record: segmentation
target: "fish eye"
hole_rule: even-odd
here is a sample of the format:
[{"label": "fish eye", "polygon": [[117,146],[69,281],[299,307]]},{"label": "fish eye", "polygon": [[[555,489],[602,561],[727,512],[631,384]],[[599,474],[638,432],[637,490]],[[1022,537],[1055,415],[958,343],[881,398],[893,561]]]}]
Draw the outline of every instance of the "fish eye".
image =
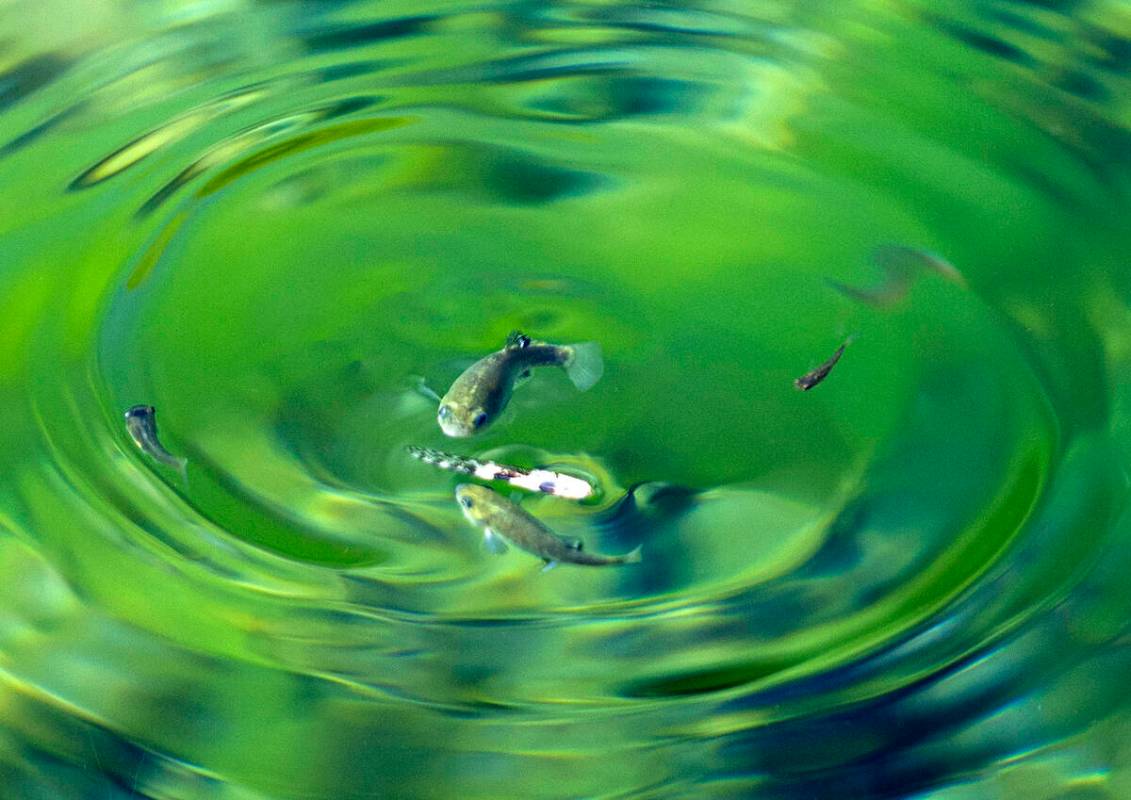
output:
[{"label": "fish eye", "polygon": [[486,422],[487,418],[487,414],[484,412],[479,412],[473,419],[473,425],[477,428],[482,426]]},{"label": "fish eye", "polygon": [[460,503],[463,507],[468,509],[472,508],[474,504],[471,498],[465,496],[460,498]]},{"label": "fish eye", "polygon": [[450,407],[446,405],[443,405],[439,407],[438,416],[439,418],[446,419],[451,416],[451,411]]}]

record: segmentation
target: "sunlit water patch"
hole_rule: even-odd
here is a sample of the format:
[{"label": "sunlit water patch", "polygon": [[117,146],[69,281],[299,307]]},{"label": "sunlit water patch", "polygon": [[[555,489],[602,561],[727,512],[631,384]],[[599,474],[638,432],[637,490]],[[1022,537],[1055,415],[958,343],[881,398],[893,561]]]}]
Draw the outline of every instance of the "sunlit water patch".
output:
[{"label": "sunlit water patch", "polygon": [[[841,3],[109,3],[12,5],[0,11],[0,210],[5,312],[0,318],[0,785],[11,798],[738,797],[1120,798],[1130,793],[1126,476],[1131,346],[1128,269],[1129,17],[1124,3],[884,2]],[[458,477],[412,458],[409,445],[584,476],[597,490],[586,502],[527,495],[521,508],[597,553],[644,552],[640,565],[550,570],[524,552],[489,555],[453,500]],[[561,370],[541,369],[516,391],[501,419],[474,439],[450,440],[438,429],[434,396],[516,329],[553,343],[601,342],[605,377],[580,393]],[[153,405],[166,464],[134,445],[122,413]],[[840,361],[807,393],[793,386],[848,340]]]}]

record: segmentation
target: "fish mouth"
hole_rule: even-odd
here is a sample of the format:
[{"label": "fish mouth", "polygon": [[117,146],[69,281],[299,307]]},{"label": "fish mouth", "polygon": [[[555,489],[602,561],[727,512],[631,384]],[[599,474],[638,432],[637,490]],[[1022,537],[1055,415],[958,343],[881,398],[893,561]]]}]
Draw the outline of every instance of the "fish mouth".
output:
[{"label": "fish mouth", "polygon": [[437,421],[444,434],[453,438],[466,438],[470,436],[474,433],[474,429],[468,426],[463,425],[449,417],[445,419],[437,417]]}]

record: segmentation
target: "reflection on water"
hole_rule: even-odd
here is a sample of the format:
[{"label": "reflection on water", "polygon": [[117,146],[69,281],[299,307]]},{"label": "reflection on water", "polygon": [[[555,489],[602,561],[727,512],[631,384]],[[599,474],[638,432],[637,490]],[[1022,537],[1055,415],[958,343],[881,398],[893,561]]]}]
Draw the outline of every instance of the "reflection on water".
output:
[{"label": "reflection on water", "polygon": [[[0,238],[4,255],[0,332],[0,787],[11,798],[730,797],[1122,798],[1131,794],[1127,470],[1131,341],[1127,229],[1131,26],[1122,2],[1025,3],[997,0],[759,3],[135,2],[14,3],[0,11]],[[415,461],[408,445],[583,476],[598,487],[586,502],[531,495],[521,505],[555,531],[608,554],[644,547],[640,566],[541,572],[535,559],[487,554],[451,499],[457,477]],[[517,328],[553,342],[600,341],[607,360],[603,380],[579,394],[557,370],[542,370],[515,394],[501,419],[474,440],[445,439],[430,398]],[[159,408],[161,446],[188,459],[186,476],[133,446],[121,415],[138,404]],[[792,382],[853,337],[829,381],[803,394]]]}]

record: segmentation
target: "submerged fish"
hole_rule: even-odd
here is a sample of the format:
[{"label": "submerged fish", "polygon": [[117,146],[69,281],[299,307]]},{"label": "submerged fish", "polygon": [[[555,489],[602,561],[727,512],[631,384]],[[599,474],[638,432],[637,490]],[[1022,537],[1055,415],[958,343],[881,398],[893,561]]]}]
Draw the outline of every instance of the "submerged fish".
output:
[{"label": "submerged fish", "polygon": [[641,546],[618,557],[585,552],[581,540],[560,537],[520,507],[487,487],[471,484],[459,484],[454,493],[464,515],[472,525],[483,529],[485,544],[491,552],[502,553],[507,549],[503,538],[518,547],[542,559],[547,570],[560,562],[582,565],[599,566],[627,564],[641,562]]},{"label": "submerged fish", "polygon": [[506,405],[517,380],[527,376],[532,368],[543,366],[561,366],[579,390],[585,391],[601,378],[603,367],[599,345],[594,342],[570,345],[557,345],[536,341],[517,331],[509,335],[504,347],[472,364],[458,377],[441,400],[437,417],[438,423],[445,434],[452,437],[468,437],[481,431],[497,418]]},{"label": "submerged fish", "polygon": [[871,255],[871,261],[884,272],[884,283],[866,289],[854,287],[830,280],[829,284],[836,290],[853,299],[880,308],[890,308],[905,299],[914,280],[924,271],[934,272],[950,282],[965,288],[967,284],[961,273],[949,262],[938,254],[906,246],[888,244],[876,248]]},{"label": "submerged fish", "polygon": [[155,460],[178,471],[182,477],[186,477],[187,459],[174,456],[158,441],[155,408],[147,405],[137,405],[128,409],[124,414],[127,431],[137,447]]},{"label": "submerged fish", "polygon": [[794,380],[794,386],[801,391],[808,391],[823,381],[840,359],[848,345],[852,343],[854,336],[842,343],[830,358],[814,369]]},{"label": "submerged fish", "polygon": [[965,278],[957,268],[939,254],[925,250],[902,245],[887,244],[877,247],[872,254],[872,261],[890,274],[912,274],[920,270],[934,272],[948,281],[964,288],[968,286]]},{"label": "submerged fish", "polygon": [[526,470],[518,467],[502,465],[492,461],[484,461],[431,449],[410,445],[405,448],[412,455],[425,463],[447,470],[476,477],[482,480],[504,481],[510,485],[530,491],[539,492],[581,501],[594,493],[593,486],[581,478],[545,469]]}]

